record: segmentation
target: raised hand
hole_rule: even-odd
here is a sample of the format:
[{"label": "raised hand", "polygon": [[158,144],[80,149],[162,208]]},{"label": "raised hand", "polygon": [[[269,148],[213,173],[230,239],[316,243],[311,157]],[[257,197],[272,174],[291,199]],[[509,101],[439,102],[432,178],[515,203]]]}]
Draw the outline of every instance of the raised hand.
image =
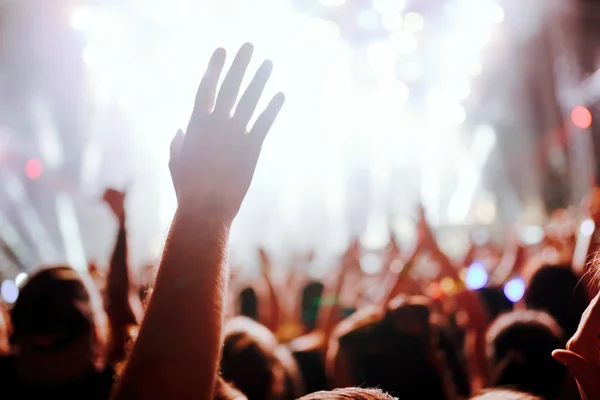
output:
[{"label": "raised hand", "polygon": [[125,201],[126,193],[115,189],[110,188],[105,191],[102,199],[111,209],[120,222],[125,219]]},{"label": "raised hand", "polygon": [[227,223],[231,223],[238,211],[250,185],[263,142],[284,102],[284,95],[279,93],[273,97],[266,109],[258,118],[253,127],[248,131],[247,126],[254,112],[272,69],[271,61],[264,61],[256,73],[253,79],[235,107],[243,78],[252,57],[253,46],[247,42],[239,50],[217,94],[217,85],[224,65],[226,54],[225,50],[220,48],[213,53],[206,72],[198,88],[193,111],[185,135],[177,134],[171,147],[171,158],[170,167],[179,203],[206,209]]}]

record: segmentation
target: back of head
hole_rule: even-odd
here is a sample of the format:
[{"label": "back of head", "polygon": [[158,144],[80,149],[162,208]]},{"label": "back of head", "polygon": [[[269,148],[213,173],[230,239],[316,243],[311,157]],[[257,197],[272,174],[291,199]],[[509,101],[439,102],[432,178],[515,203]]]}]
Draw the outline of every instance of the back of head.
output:
[{"label": "back of head", "polygon": [[551,315],[559,324],[567,337],[572,336],[577,329],[582,314],[585,310],[589,301],[584,285],[579,285],[579,279],[569,265],[560,265],[558,266],[546,266],[539,269],[532,277],[529,283],[525,296],[525,303],[527,308],[545,311]]},{"label": "back of head", "polygon": [[[98,370],[102,369],[106,360],[107,332],[106,316],[98,290],[91,282],[70,267],[58,266],[40,270],[31,276],[22,288],[12,311],[13,332],[11,337],[16,349],[16,355],[27,367],[26,372],[42,377],[50,383],[56,384],[65,379],[74,379],[79,372],[87,373],[90,366]],[[70,368],[56,368],[59,364]]]},{"label": "back of head", "polygon": [[476,396],[472,397],[471,400],[541,400],[541,398],[535,396],[530,394],[509,390],[495,389],[485,391]]},{"label": "back of head", "polygon": [[12,340],[17,343],[26,338],[39,338],[39,343],[32,341],[36,347],[49,351],[67,346],[74,340],[91,330],[95,329],[106,330],[105,317],[99,293],[90,282],[85,282],[82,276],[70,267],[64,266],[58,266],[43,269],[32,275],[22,288],[12,311],[13,332]]},{"label": "back of head", "polygon": [[513,303],[508,300],[504,294],[503,289],[496,287],[484,287],[484,288],[477,290],[477,292],[482,300],[485,307],[488,312],[490,320],[492,320],[502,313],[508,312],[512,311],[513,307]]},{"label": "back of head", "polygon": [[336,389],[332,391],[321,391],[310,394],[297,400],[394,400],[394,397],[378,389],[372,389],[352,387],[350,388]]},{"label": "back of head", "polygon": [[429,306],[419,298],[394,299],[385,312],[376,307],[363,309],[340,323],[336,329],[328,357],[328,372],[335,384],[340,386],[361,385],[380,388],[396,397],[407,399],[446,399],[452,389],[448,387],[449,379],[443,379],[448,371],[440,364],[437,328],[429,323]]},{"label": "back of head", "polygon": [[492,379],[491,386],[509,387],[549,399],[555,398],[561,391],[566,375],[565,367],[552,358],[551,354],[554,349],[565,347],[565,342],[561,329],[551,316],[543,312],[530,310],[521,310],[502,315],[495,320],[488,330],[486,337],[488,361],[490,365]]},{"label": "back of head", "polygon": [[229,321],[226,326],[224,344],[221,362],[221,372],[224,379],[232,383],[250,399],[294,399],[301,395],[300,389],[299,376],[291,354],[283,354],[286,350],[279,345],[271,332],[265,327],[245,317],[238,317]]}]

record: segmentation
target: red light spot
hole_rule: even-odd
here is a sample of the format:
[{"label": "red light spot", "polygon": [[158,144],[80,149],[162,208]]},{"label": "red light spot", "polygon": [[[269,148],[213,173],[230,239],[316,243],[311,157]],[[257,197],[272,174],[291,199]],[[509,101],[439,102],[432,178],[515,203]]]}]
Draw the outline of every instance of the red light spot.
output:
[{"label": "red light spot", "polygon": [[41,175],[43,171],[43,165],[40,159],[36,158],[33,158],[28,161],[25,166],[25,172],[27,177],[32,180],[38,179]]},{"label": "red light spot", "polygon": [[592,120],[592,115],[590,111],[586,107],[582,106],[577,106],[572,110],[571,117],[574,125],[579,128],[583,129],[587,129],[591,126]]}]

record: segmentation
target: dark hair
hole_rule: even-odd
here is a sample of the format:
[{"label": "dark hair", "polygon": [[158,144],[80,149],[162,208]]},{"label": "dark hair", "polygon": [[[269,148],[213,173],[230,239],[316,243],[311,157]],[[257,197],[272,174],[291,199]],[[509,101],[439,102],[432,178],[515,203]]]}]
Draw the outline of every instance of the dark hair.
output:
[{"label": "dark hair", "polygon": [[50,351],[68,346],[84,334],[90,332],[95,336],[94,350],[98,357],[103,358],[105,354],[108,335],[106,317],[98,289],[82,275],[67,266],[56,266],[39,270],[28,278],[21,290],[11,314],[13,326],[13,330],[11,338],[13,342],[30,335],[54,333],[58,331],[62,333],[61,338],[50,346],[46,347],[43,351]]},{"label": "dark hair", "polygon": [[250,287],[246,287],[240,292],[238,300],[239,311],[239,315],[247,317],[253,320],[258,321],[259,317],[258,310],[258,297],[254,288]]},{"label": "dark hair", "polygon": [[336,389],[332,391],[321,391],[310,394],[297,400],[394,400],[394,397],[378,389],[372,389],[351,387],[351,388]]},{"label": "dark hair", "polygon": [[532,277],[529,282],[525,297],[525,303],[528,309],[533,309],[542,310],[550,314],[559,324],[567,337],[571,337],[576,332],[581,316],[589,303],[589,299],[584,285],[579,284],[579,279],[569,265],[558,265],[554,266],[546,266],[539,269]]},{"label": "dark hair", "polygon": [[306,284],[302,291],[301,304],[301,319],[307,332],[313,330],[316,324],[318,310],[322,295],[323,295],[324,287],[323,283],[317,281],[313,281]]},{"label": "dark hair", "polygon": [[328,368],[330,376],[335,377],[336,369],[342,362],[348,370],[349,384],[377,387],[399,398],[447,399],[455,389],[451,384],[451,379],[445,379],[448,372],[443,357],[438,344],[439,336],[439,328],[429,323],[429,307],[425,299],[418,297],[405,297],[392,300],[388,309],[384,311],[377,307],[368,307],[359,311],[339,324],[334,333],[334,343],[328,355]]},{"label": "dark hair", "polygon": [[492,386],[511,388],[550,399],[554,398],[559,394],[566,376],[566,370],[564,366],[553,359],[551,354],[554,349],[564,348],[565,342],[562,331],[558,325],[551,316],[544,312],[531,310],[520,310],[502,315],[493,322],[486,335],[487,351],[487,357],[491,368]]},{"label": "dark hair", "polygon": [[506,298],[502,289],[497,287],[486,287],[476,291],[479,295],[482,300],[491,321],[498,316],[503,313],[512,311],[513,307],[513,303]]},{"label": "dark hair", "polygon": [[290,399],[294,399],[302,394],[302,384],[295,362],[287,349],[279,345],[271,332],[265,327],[245,317],[237,317],[227,322],[221,362],[221,373],[223,378],[234,385],[247,396],[249,400]]}]

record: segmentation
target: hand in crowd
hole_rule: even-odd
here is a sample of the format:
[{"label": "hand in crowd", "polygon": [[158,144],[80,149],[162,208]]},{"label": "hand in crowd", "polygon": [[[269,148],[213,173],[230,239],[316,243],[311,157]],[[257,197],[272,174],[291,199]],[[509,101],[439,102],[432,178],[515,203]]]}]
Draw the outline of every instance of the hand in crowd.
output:
[{"label": "hand in crowd", "polygon": [[213,54],[206,72],[198,89],[192,114],[185,135],[179,130],[172,142],[170,168],[179,204],[202,205],[229,225],[235,216],[250,185],[263,142],[284,102],[284,96],[281,92],[274,96],[266,108],[260,115],[251,129],[247,129],[272,70],[272,61],[264,61],[236,106],[241,84],[254,50],[252,44],[246,43],[239,51],[217,94],[217,86],[225,61],[225,50],[217,49]]},{"label": "hand in crowd", "polygon": [[126,193],[115,189],[109,188],[105,192],[102,198],[104,202],[108,205],[115,216],[117,217],[118,221],[123,221],[125,218],[125,203]]}]

